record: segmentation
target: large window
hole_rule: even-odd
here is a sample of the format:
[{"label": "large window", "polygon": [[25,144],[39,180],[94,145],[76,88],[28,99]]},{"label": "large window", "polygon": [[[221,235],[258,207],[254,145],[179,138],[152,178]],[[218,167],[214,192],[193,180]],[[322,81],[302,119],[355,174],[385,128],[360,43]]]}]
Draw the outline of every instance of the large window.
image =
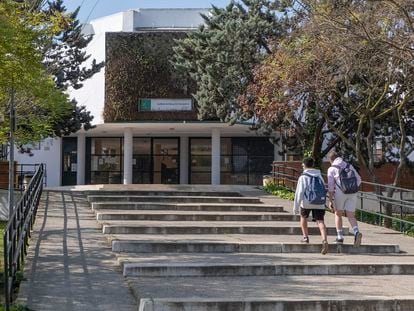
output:
[{"label": "large window", "polygon": [[133,157],[133,183],[175,184],[179,184],[179,153],[178,155],[179,143],[178,138],[134,138]]},{"label": "large window", "polygon": [[271,164],[274,158],[274,147],[267,138],[253,138],[221,138],[221,184],[248,184],[252,185],[261,184],[263,176],[271,171]]},{"label": "large window", "polygon": [[144,184],[148,184],[152,183],[152,167],[151,144],[151,138],[134,138],[133,141],[133,183]]},{"label": "large window", "polygon": [[190,138],[190,184],[211,184],[211,138]]},{"label": "large window", "polygon": [[179,184],[179,157],[178,153],[179,143],[178,138],[153,138],[153,183],[158,184]]},{"label": "large window", "polygon": [[122,138],[92,138],[90,148],[90,170],[89,183],[94,184],[118,184],[122,182],[123,174],[123,164],[122,160],[123,156],[122,142]]}]

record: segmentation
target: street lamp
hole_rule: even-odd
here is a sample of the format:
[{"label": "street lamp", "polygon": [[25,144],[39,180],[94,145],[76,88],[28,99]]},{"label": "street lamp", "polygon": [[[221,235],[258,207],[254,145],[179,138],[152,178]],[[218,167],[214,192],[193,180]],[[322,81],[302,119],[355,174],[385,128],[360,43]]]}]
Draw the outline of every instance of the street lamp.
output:
[{"label": "street lamp", "polygon": [[9,220],[11,220],[12,215],[14,207],[14,143],[15,119],[14,96],[15,96],[14,87],[12,86],[10,94],[10,122],[9,151],[9,171],[8,194],[8,198],[9,216]]},{"label": "street lamp", "polygon": [[[9,146],[9,167],[8,196],[9,218],[10,221],[13,212],[14,206],[14,149],[15,141],[14,137],[15,127],[15,97],[14,80],[13,73],[11,78],[10,101],[9,105],[10,107],[10,123]],[[12,63],[15,58],[13,53],[8,53],[5,55]]]}]

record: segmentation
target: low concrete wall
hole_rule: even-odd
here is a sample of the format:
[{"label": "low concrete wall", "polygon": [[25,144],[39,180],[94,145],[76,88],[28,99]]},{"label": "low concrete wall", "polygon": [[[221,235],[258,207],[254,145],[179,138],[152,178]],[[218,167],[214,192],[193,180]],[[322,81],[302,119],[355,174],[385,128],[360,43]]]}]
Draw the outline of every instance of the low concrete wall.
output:
[{"label": "low concrete wall", "polygon": [[[3,221],[7,221],[9,217],[8,197],[8,191],[6,190],[0,189],[0,220]],[[15,202],[16,202],[20,199],[21,195],[21,193],[16,191],[15,194]]]}]

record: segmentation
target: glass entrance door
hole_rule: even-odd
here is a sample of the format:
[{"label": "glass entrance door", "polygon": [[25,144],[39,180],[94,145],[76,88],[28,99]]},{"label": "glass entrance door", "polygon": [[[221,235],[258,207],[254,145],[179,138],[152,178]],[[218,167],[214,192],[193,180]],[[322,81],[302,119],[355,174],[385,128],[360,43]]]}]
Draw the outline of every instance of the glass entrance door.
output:
[{"label": "glass entrance door", "polygon": [[76,185],[77,181],[77,138],[73,137],[64,137],[62,140],[62,186],[71,185]]},{"label": "glass entrance door", "polygon": [[179,184],[179,138],[154,138],[152,144],[153,172],[153,184]]}]

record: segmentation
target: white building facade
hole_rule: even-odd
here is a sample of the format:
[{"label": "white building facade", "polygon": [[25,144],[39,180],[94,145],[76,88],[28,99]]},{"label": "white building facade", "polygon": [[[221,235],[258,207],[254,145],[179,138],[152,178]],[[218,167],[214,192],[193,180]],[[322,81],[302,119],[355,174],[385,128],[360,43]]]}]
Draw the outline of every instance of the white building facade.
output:
[{"label": "white building facade", "polygon": [[[88,80],[84,81],[84,86],[78,90],[71,90],[70,95],[76,99],[79,105],[84,105],[94,116],[95,129],[80,132],[68,137],[47,139],[40,144],[31,157],[23,154],[17,154],[16,159],[19,163],[45,163],[47,171],[47,186],[117,183],[130,184],[166,183],[177,184],[261,184],[263,174],[269,174],[271,161],[281,159],[277,146],[271,143],[271,137],[260,137],[245,124],[228,125],[224,123],[211,121],[199,121],[196,117],[196,103],[187,92],[163,91],[168,85],[149,84],[143,87],[146,81],[135,81],[133,72],[126,76],[124,81],[114,82],[110,71],[119,73],[116,54],[119,60],[130,55],[128,51],[118,53],[116,45],[110,45],[108,40],[122,40],[137,46],[165,33],[184,33],[194,30],[203,22],[200,13],[208,14],[208,9],[141,9],[119,13],[92,21],[84,27],[84,33],[95,35],[85,51],[98,62],[106,61],[105,68]],[[132,85],[131,90],[127,97],[118,96],[117,90],[123,89],[127,85]],[[114,107],[126,107],[130,105],[130,115],[123,119],[119,117],[122,109]],[[108,107],[112,107],[113,117],[108,117]],[[149,71],[146,76],[150,77],[157,73]]]}]

